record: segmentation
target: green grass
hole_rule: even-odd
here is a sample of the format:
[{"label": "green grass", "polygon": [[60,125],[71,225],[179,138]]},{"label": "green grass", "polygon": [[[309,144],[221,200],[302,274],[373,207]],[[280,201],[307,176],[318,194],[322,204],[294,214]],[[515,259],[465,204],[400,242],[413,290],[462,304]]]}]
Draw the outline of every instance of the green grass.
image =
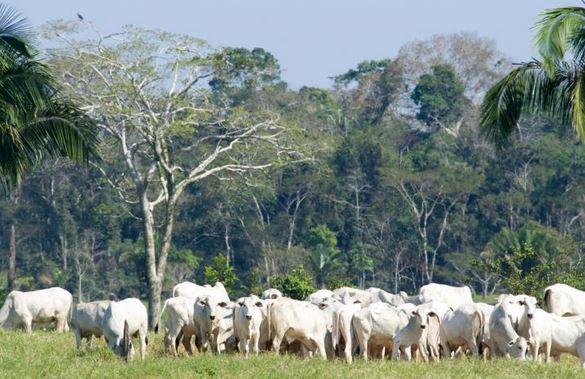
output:
[{"label": "green grass", "polygon": [[363,378],[457,378],[461,377],[480,378],[566,378],[585,377],[585,371],[578,368],[578,360],[565,356],[562,363],[547,365],[501,359],[485,362],[467,358],[428,364],[406,362],[372,361],[366,362],[358,360],[349,366],[341,361],[304,360],[291,356],[279,356],[269,353],[247,359],[230,353],[219,356],[207,354],[175,358],[165,355],[162,350],[162,335],[151,335],[146,360],[142,363],[138,357],[128,365],[109,351],[102,340],[96,341],[94,351],[78,354],[75,350],[74,336],[70,333],[58,334],[53,332],[35,331],[33,335],[0,330],[0,377],[13,378],[108,378],[196,378],[204,377],[233,378],[340,378],[350,377]]}]

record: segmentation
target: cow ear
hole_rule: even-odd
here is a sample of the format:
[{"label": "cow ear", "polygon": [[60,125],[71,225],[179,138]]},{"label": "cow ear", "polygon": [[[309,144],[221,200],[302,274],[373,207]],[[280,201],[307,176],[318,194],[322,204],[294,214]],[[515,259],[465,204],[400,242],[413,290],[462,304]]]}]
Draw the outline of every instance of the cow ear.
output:
[{"label": "cow ear", "polygon": [[226,307],[227,305],[227,303],[225,302],[221,302],[217,304],[221,307]]},{"label": "cow ear", "polygon": [[259,301],[254,304],[258,307],[263,307],[263,303]]},{"label": "cow ear", "polygon": [[414,311],[413,309],[412,314],[412,315],[416,315],[417,314],[415,309]]}]

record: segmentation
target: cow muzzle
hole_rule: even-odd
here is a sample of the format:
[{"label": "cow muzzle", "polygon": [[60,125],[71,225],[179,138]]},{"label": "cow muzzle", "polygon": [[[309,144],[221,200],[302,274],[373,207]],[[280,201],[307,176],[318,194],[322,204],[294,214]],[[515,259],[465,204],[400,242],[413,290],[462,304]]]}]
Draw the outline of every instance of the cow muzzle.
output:
[{"label": "cow muzzle", "polygon": [[251,320],[252,318],[252,316],[251,315],[247,315],[245,316],[247,320]]},{"label": "cow muzzle", "polygon": [[215,316],[213,315],[209,316],[210,318],[210,320],[215,320]]},{"label": "cow muzzle", "polygon": [[527,314],[527,316],[530,320],[531,319],[533,318],[533,314]]},{"label": "cow muzzle", "polygon": [[421,325],[421,327],[420,325],[421,329],[425,329],[426,327],[426,325]]}]

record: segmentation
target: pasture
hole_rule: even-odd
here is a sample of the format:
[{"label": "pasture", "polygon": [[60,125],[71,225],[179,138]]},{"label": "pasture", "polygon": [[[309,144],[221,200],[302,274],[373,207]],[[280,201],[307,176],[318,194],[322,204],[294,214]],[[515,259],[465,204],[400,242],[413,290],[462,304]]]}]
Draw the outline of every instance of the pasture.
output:
[{"label": "pasture", "polygon": [[233,354],[214,355],[208,354],[196,354],[192,357],[184,355],[177,358],[166,355],[162,348],[162,334],[150,334],[147,358],[143,363],[139,358],[127,364],[109,350],[102,339],[95,341],[93,352],[76,353],[73,333],[58,334],[54,332],[35,330],[31,336],[20,332],[0,330],[0,377],[7,378],[43,377],[48,378],[153,378],[158,377],[181,378],[204,378],[208,377],[229,378],[341,378],[349,377],[362,378],[518,378],[566,378],[585,377],[585,371],[579,368],[577,359],[564,355],[561,364],[546,365],[502,359],[486,362],[466,358],[427,364],[407,362],[394,362],[374,360],[366,362],[357,359],[351,366],[340,361],[323,361],[319,359],[304,360],[290,355],[275,356],[272,352],[246,358]]}]

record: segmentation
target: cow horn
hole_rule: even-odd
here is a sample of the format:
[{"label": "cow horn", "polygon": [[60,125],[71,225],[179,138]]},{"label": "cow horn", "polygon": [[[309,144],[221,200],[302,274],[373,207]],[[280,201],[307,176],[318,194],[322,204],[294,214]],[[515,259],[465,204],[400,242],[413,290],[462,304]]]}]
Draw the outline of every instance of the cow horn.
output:
[{"label": "cow horn", "polygon": [[123,340],[123,348],[122,353],[123,357],[127,359],[128,355],[129,355],[130,347],[129,328],[127,320],[124,321]]}]

